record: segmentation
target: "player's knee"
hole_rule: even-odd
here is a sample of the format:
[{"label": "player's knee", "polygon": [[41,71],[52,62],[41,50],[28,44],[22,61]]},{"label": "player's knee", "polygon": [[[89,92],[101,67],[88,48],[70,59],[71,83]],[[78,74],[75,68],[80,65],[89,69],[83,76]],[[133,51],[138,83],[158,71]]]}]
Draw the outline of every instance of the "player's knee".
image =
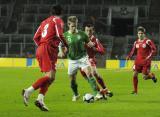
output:
[{"label": "player's knee", "polygon": [[83,71],[81,71],[82,76],[85,77],[86,77],[86,73]]},{"label": "player's knee", "polygon": [[138,72],[135,71],[133,75],[133,77],[138,77]]},{"label": "player's knee", "polygon": [[88,78],[92,77],[93,76],[91,72],[87,72],[86,74]]},{"label": "player's knee", "polygon": [[85,70],[85,73],[87,77],[91,77],[92,75],[91,71],[87,70]]},{"label": "player's knee", "polygon": [[93,72],[93,74],[95,77],[99,77],[98,76],[97,72]]}]

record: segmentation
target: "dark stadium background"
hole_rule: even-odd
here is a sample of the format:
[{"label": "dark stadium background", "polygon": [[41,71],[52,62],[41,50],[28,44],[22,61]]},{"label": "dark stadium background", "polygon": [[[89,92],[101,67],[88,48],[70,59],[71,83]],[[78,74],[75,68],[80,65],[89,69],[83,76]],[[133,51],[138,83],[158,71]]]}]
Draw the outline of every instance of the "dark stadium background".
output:
[{"label": "dark stadium background", "polygon": [[[99,66],[104,66],[105,60],[108,59],[124,59],[130,50],[134,41],[136,40],[136,27],[141,25],[145,27],[147,31],[147,36],[152,39],[155,43],[157,47],[157,54],[154,58],[154,60],[158,60],[160,57],[160,35],[159,37],[160,31],[160,0],[0,0],[0,57],[25,57],[30,58],[35,57],[35,51],[36,47],[33,42],[32,38],[38,26],[43,19],[47,18],[49,14],[50,6],[54,4],[61,4],[64,9],[64,14],[63,18],[66,23],[66,17],[72,15],[76,15],[79,19],[79,29],[83,29],[83,24],[87,21],[91,21],[95,26],[96,34],[97,36],[103,44],[106,49],[106,56],[101,56],[97,55],[99,59]],[[65,24],[65,30],[67,30],[67,26]]]}]

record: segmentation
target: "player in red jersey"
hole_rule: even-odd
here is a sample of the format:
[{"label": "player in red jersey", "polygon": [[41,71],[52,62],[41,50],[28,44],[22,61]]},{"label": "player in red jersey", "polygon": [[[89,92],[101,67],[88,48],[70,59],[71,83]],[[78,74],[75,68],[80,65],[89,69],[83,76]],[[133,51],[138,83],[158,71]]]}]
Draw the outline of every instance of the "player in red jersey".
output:
[{"label": "player in red jersey", "polygon": [[[99,87],[97,84],[97,89],[105,96],[107,95],[111,97],[112,95],[113,97],[113,93],[109,91],[105,84],[103,79],[99,74],[96,67],[96,54],[98,53],[102,55],[105,53],[104,47],[102,45],[97,38],[93,35],[94,33],[94,26],[90,23],[88,23],[84,26],[85,30],[85,31],[88,36],[90,40],[91,41],[95,44],[94,47],[90,48],[90,47],[86,45],[87,52],[89,59],[90,64],[93,76],[96,78],[97,82],[101,87],[102,88],[101,91]],[[82,75],[86,78],[87,77],[85,73],[86,72],[84,72],[81,70],[80,70]]]},{"label": "player in red jersey", "polygon": [[137,94],[138,92],[138,74],[141,73],[143,74],[143,77],[145,80],[152,79],[155,84],[157,82],[157,78],[155,77],[154,73],[151,73],[150,71],[152,56],[156,54],[156,48],[154,43],[149,39],[145,36],[146,30],[145,32],[145,28],[140,26],[140,27],[137,28],[138,36],[138,38],[134,43],[133,47],[131,51],[127,57],[126,59],[128,60],[132,57],[135,52],[137,52],[137,53],[134,64],[133,71],[134,69],[133,82],[134,89],[132,93],[133,94]]},{"label": "player in red jersey", "polygon": [[33,39],[38,47],[36,51],[36,57],[38,61],[41,71],[45,73],[45,76],[41,78],[40,78],[35,82],[28,88],[23,90],[22,95],[23,95],[24,103],[27,107],[29,98],[31,94],[31,93],[38,89],[40,89],[38,97],[36,101],[35,100],[35,105],[41,109],[43,111],[48,111],[48,109],[46,106],[44,102],[44,97],[49,87],[55,79],[55,75],[56,71],[55,66],[57,60],[58,50],[58,46],[61,41],[66,47],[68,46],[63,36],[63,26],[64,24],[61,18],[60,17],[62,13],[62,9],[60,5],[56,5],[51,8],[51,16],[44,20],[40,25],[35,34]]}]

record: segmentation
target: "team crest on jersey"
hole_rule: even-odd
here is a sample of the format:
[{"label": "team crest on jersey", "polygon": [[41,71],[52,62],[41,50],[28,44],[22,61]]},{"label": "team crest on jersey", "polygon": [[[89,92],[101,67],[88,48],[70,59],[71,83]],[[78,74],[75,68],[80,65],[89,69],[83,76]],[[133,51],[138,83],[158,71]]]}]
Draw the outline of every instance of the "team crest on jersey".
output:
[{"label": "team crest on jersey", "polygon": [[145,48],[146,48],[146,44],[142,44],[142,47]]},{"label": "team crest on jersey", "polygon": [[136,48],[139,48],[139,44],[136,44]]},{"label": "team crest on jersey", "polygon": [[71,43],[71,37],[69,36],[67,36],[68,43]]}]

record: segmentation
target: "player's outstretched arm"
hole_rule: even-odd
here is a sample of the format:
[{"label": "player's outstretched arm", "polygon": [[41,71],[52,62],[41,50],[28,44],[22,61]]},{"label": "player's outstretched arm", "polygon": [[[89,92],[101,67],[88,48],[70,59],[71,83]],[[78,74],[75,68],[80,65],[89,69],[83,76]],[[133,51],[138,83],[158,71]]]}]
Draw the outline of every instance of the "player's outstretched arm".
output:
[{"label": "player's outstretched arm", "polygon": [[63,43],[62,45],[61,41],[58,47],[59,51],[58,53],[58,57],[62,57],[61,58],[65,56],[68,50],[67,47],[64,46],[63,48]]},{"label": "player's outstretched arm", "polygon": [[146,57],[146,60],[150,59],[152,56],[156,55],[156,51],[157,52],[155,44],[150,40],[147,40],[147,44],[148,44],[151,50],[149,56]]},{"label": "player's outstretched arm", "polygon": [[133,55],[136,49],[136,42],[134,42],[134,44],[132,48],[130,53],[129,54],[126,58],[126,60],[129,60]]},{"label": "player's outstretched arm", "polygon": [[96,48],[97,52],[101,54],[105,54],[105,50],[103,46],[97,38],[96,40]]}]

